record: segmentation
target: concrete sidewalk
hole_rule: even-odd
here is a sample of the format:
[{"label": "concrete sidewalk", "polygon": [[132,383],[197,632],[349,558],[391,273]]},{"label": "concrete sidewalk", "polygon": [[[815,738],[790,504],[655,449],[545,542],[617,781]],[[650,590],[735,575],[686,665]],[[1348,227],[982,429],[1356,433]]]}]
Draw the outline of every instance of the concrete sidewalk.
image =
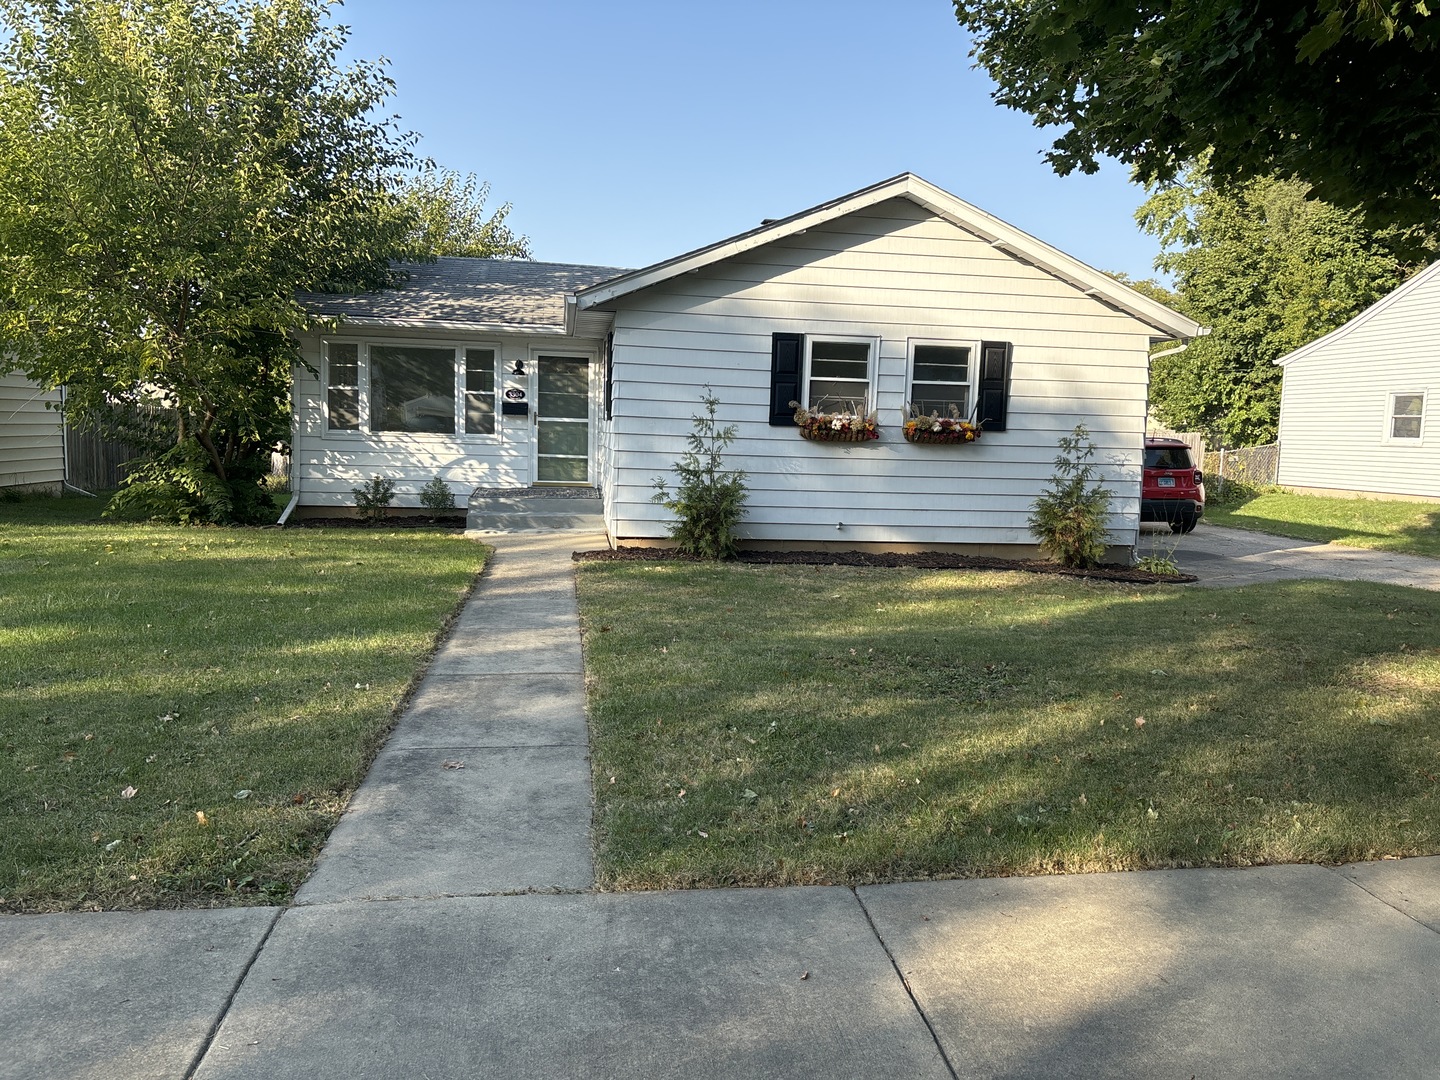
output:
[{"label": "concrete sidewalk", "polygon": [[1440,857],[1331,868],[1297,866],[921,883],[869,887],[600,894],[591,889],[589,768],[571,549],[600,545],[594,537],[559,534],[499,537],[496,556],[292,908],[0,918],[0,1080],[125,1078],[658,1077],[1440,1077]]}]

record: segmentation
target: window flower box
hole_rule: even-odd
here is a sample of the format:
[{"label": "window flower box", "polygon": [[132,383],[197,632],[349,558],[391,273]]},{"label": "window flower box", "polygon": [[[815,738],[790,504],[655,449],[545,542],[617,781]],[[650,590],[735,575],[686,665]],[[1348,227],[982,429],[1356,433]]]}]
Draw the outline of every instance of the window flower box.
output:
[{"label": "window flower box", "polygon": [[920,444],[947,445],[966,443],[977,441],[981,434],[980,426],[967,420],[936,417],[917,417],[906,421],[904,425],[904,436],[907,441]]},{"label": "window flower box", "polygon": [[863,442],[880,438],[876,412],[865,415],[854,413],[827,413],[805,409],[793,401],[795,420],[802,438],[819,442]]}]

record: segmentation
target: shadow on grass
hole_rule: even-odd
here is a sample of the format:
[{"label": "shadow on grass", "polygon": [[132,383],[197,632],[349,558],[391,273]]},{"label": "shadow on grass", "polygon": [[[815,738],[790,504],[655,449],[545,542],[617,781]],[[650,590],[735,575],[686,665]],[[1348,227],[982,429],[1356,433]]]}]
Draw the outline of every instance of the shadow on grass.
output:
[{"label": "shadow on grass", "polygon": [[1258,531],[1282,536],[1435,557],[1440,557],[1440,509],[1427,509],[1427,504],[1366,499],[1348,499],[1298,495],[1282,492],[1261,492],[1223,504],[1207,505],[1206,520],[1212,524]]}]

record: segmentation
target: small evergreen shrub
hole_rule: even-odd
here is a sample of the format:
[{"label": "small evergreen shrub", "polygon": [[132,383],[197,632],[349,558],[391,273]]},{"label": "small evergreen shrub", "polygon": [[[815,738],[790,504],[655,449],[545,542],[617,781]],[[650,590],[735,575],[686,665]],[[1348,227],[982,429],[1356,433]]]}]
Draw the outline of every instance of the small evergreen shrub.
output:
[{"label": "small evergreen shrub", "polygon": [[723,468],[723,451],[737,438],[734,424],[719,429],[715,419],[719,401],[707,384],[701,396],[706,411],[693,417],[693,432],[688,436],[689,450],[673,465],[680,482],[672,493],[663,477],[655,478],[656,491],[651,501],[663,506],[677,518],[668,528],[681,553],[711,559],[733,558],[737,549],[735,531],[744,514],[747,491],[744,471]]},{"label": "small evergreen shrub", "polygon": [[453,511],[456,507],[454,496],[447,484],[437,475],[421,489],[420,498],[422,505],[427,509],[432,520],[449,511]]},{"label": "small evergreen shrub", "polygon": [[361,519],[370,524],[375,525],[383,524],[386,519],[388,508],[393,498],[395,490],[394,482],[385,478],[374,476],[362,486],[351,488],[356,500],[356,508]]},{"label": "small evergreen shrub", "polygon": [[1037,501],[1028,526],[1038,538],[1043,551],[1064,566],[1081,568],[1096,566],[1104,554],[1109,505],[1113,493],[1098,484],[1092,459],[1095,449],[1085,425],[1076,425],[1071,435],[1059,438],[1054,474]]}]

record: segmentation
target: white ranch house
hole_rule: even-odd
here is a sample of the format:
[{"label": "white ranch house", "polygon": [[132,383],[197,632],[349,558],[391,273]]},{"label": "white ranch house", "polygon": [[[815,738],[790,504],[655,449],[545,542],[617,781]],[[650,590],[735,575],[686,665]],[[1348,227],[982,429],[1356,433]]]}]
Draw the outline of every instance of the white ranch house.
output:
[{"label": "white ranch house", "polygon": [[[1199,334],[1196,323],[913,175],[906,174],[643,270],[462,259],[417,267],[405,288],[364,296],[307,298],[314,310],[339,319],[337,330],[302,341],[309,366],[296,369],[292,481],[300,512],[353,504],[352,488],[375,474],[397,481],[397,505],[417,506],[420,487],[439,474],[462,503],[474,490],[574,485],[598,488],[613,544],[664,542],[667,512],[650,501],[655,476],[670,477],[708,385],[720,400],[718,420],[739,430],[726,464],[747,470],[750,495],[742,536],[748,545],[961,549],[1013,554],[1034,549],[1026,523],[1036,497],[1051,476],[1058,438],[1084,422],[1092,433],[1113,499],[1112,545],[1130,548],[1137,536],[1150,345]],[[880,438],[863,442],[815,442],[802,438],[789,403],[824,405],[838,399],[877,412]],[[915,445],[903,436],[907,407],[918,401],[982,421],[981,439],[958,445]]]},{"label": "white ranch house", "polygon": [[1335,331],[1277,360],[1284,372],[1280,413],[1278,483],[1292,489],[1321,493],[1440,499],[1440,429],[1435,412],[1440,396],[1440,263],[1433,264]]}]

